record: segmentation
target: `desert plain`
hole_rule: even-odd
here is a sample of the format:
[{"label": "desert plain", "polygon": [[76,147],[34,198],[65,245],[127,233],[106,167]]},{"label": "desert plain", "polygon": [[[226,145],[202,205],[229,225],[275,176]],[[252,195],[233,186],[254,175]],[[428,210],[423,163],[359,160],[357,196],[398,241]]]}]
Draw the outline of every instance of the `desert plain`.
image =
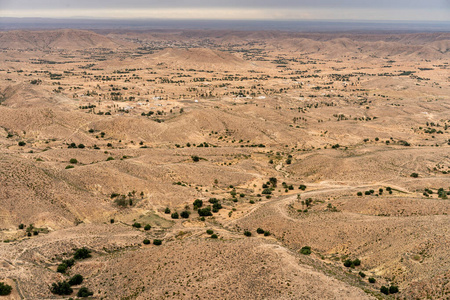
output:
[{"label": "desert plain", "polygon": [[[88,288],[91,299],[450,299],[450,101],[450,33],[388,33],[384,32],[312,33],[273,31],[191,30],[67,30],[1,31],[0,41],[0,280],[13,287],[6,299],[73,299],[82,286]],[[70,280],[76,274],[82,275],[83,283],[72,285],[73,293],[64,296],[52,292],[53,284]],[[90,254],[68,262],[83,248]],[[393,288],[384,294],[382,287]]]}]

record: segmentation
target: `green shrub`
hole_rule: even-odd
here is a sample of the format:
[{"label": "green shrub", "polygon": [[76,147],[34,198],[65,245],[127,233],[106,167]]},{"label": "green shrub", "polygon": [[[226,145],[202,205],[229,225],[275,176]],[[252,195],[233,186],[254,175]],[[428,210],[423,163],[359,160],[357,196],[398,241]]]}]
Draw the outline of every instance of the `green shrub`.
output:
[{"label": "green shrub", "polygon": [[385,286],[382,286],[381,285],[380,292],[386,295],[390,294],[389,293],[389,289]]},{"label": "green shrub", "polygon": [[359,275],[360,277],[365,278],[366,276],[366,274],[361,271],[360,270]]},{"label": "green shrub", "polygon": [[248,237],[249,237],[253,234],[249,231],[244,231],[244,235]]},{"label": "green shrub", "polygon": [[310,255],[311,253],[311,247],[309,246],[305,246],[301,248],[300,253],[304,255]]},{"label": "green shrub", "polygon": [[3,283],[5,282],[0,282],[0,296],[5,296],[10,294],[12,290],[12,287],[10,285]]},{"label": "green shrub", "polygon": [[20,229],[24,229],[25,225],[23,224],[21,224],[17,227]]},{"label": "green shrub", "polygon": [[352,261],[350,259],[346,259],[348,260],[345,260],[343,264],[344,264],[345,267],[351,267],[353,265],[354,266]]},{"label": "green shrub", "polygon": [[174,219],[178,219],[179,218],[179,214],[176,212],[175,212],[171,214],[171,218]]},{"label": "green shrub", "polygon": [[137,222],[136,222],[132,224],[132,227],[137,228],[141,228],[141,224]]},{"label": "green shrub", "polygon": [[67,269],[67,265],[63,263],[61,264],[59,264],[57,268],[57,272],[61,273],[65,273]]},{"label": "green shrub", "polygon": [[84,247],[82,248],[76,249],[76,250],[73,257],[78,260],[85,259],[91,257],[91,251],[88,249]]},{"label": "green shrub", "polygon": [[390,294],[394,294],[399,292],[399,290],[397,286],[390,286],[389,288],[389,292]]},{"label": "green shrub", "polygon": [[110,156],[110,157],[107,158],[106,161],[110,161],[114,160],[114,158]]},{"label": "green shrub", "polygon": [[211,229],[208,229],[206,232],[206,233],[211,235],[212,234],[215,232]]},{"label": "green shrub", "polygon": [[75,167],[72,165],[68,165],[64,168],[67,169],[71,169]]},{"label": "green shrub", "polygon": [[77,164],[78,163],[77,159],[73,158],[68,161],[72,164]]},{"label": "green shrub", "polygon": [[200,159],[200,157],[195,155],[193,156],[191,156],[191,157],[194,162],[198,162]]},{"label": "green shrub", "polygon": [[158,246],[162,244],[162,240],[156,239],[154,239],[153,242],[153,244]]},{"label": "green shrub", "polygon": [[268,231],[265,231],[264,234],[264,236],[269,236],[272,234]]},{"label": "green shrub", "polygon": [[197,210],[197,211],[200,217],[201,216],[212,216],[211,208],[209,205],[208,207],[202,208]]},{"label": "green shrub", "polygon": [[212,234],[211,237],[213,239],[217,239],[218,238],[217,234]]},{"label": "green shrub", "polygon": [[163,212],[166,214],[170,214],[171,212],[170,208],[166,207],[165,211]]},{"label": "green shrub", "polygon": [[203,201],[199,199],[197,199],[193,202],[193,206],[194,210],[198,210],[197,209],[202,207],[203,205]]},{"label": "green shrub", "polygon": [[68,282],[70,286],[78,285],[82,283],[83,281],[83,276],[79,274],[75,274],[77,275],[72,276],[69,280]]},{"label": "green shrub", "polygon": [[22,147],[26,145],[26,143],[22,141],[21,141],[17,144]]},{"label": "green shrub", "polygon": [[146,226],[145,224],[144,230],[147,231],[151,229],[151,225],[147,224]]},{"label": "green shrub", "polygon": [[184,211],[180,213],[180,215],[181,217],[186,219],[189,218],[190,212],[188,211]]},{"label": "green shrub", "polygon": [[417,178],[419,177],[419,174],[417,173],[411,173],[410,177]]},{"label": "green shrub", "polygon": [[62,295],[68,295],[72,294],[73,290],[70,285],[67,281],[63,281],[61,282],[53,283],[50,289],[50,290],[53,294]]},{"label": "green shrub", "polygon": [[257,228],[257,230],[256,230],[258,234],[264,234],[265,231],[261,228]]},{"label": "green shrub", "polygon": [[361,262],[358,258],[353,261],[354,266],[360,266]]},{"label": "green shrub", "polygon": [[150,244],[150,240],[146,239],[144,239],[143,242],[143,244],[147,245]]},{"label": "green shrub", "polygon": [[77,295],[77,297],[81,297],[83,298],[88,297],[93,295],[93,292],[89,291],[90,290],[86,287],[81,287],[78,292]]},{"label": "green shrub", "polygon": [[75,260],[73,259],[68,259],[66,260],[62,260],[62,263],[66,265],[68,268],[73,266],[75,264]]},{"label": "green shrub", "polygon": [[362,192],[357,192],[357,196],[362,196],[363,195]]},{"label": "green shrub", "polygon": [[369,278],[368,279],[369,283],[375,283],[376,281],[376,279],[372,277],[371,277]]}]

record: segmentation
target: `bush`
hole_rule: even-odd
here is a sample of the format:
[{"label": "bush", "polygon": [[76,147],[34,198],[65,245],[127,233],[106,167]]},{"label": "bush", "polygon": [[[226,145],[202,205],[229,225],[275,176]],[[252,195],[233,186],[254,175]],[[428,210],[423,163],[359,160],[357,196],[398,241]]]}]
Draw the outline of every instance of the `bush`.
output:
[{"label": "bush", "polygon": [[380,292],[386,295],[390,294],[389,293],[389,289],[385,286],[382,286],[381,285]]},{"label": "bush", "polygon": [[194,156],[196,155],[192,156],[191,157],[194,162],[198,162],[200,159],[200,157],[198,156]]},{"label": "bush", "polygon": [[174,219],[178,219],[179,218],[179,214],[176,212],[175,212],[171,214],[171,218]]},{"label": "bush", "polygon": [[208,229],[206,232],[206,233],[211,235],[212,234],[214,233],[212,229]]},{"label": "bush", "polygon": [[137,222],[136,222],[132,224],[132,227],[137,228],[141,228],[141,224]]},{"label": "bush", "polygon": [[359,275],[360,277],[365,278],[366,276],[366,274],[361,271],[360,270]]},{"label": "bush", "polygon": [[68,282],[70,286],[78,285],[82,283],[83,281],[83,276],[79,274],[77,274],[73,276],[69,279],[69,282]]},{"label": "bush", "polygon": [[78,292],[77,295],[77,297],[88,297],[93,295],[93,292],[89,291],[90,290],[86,287],[81,287]]},{"label": "bush", "polygon": [[257,228],[257,230],[256,230],[258,234],[264,234],[265,231],[261,228]]},{"label": "bush", "polygon": [[200,217],[201,216],[212,216],[211,207],[207,206],[209,207],[202,208],[197,210],[197,211]]},{"label": "bush", "polygon": [[217,239],[218,238],[217,234],[212,234],[211,237],[213,239]]},{"label": "bush", "polygon": [[72,164],[74,164],[78,163],[77,159],[73,158],[68,161]]},{"label": "bush", "polygon": [[158,246],[162,244],[162,240],[156,239],[154,239],[153,244]]},{"label": "bush", "polygon": [[17,144],[22,147],[26,145],[26,143],[22,141],[21,141]]},{"label": "bush", "polygon": [[267,194],[268,195],[272,193],[273,192],[269,189],[267,188],[263,190],[262,193],[263,194]]},{"label": "bush", "polygon": [[70,285],[67,281],[61,281],[63,282],[53,283],[51,289],[50,287],[50,291],[54,294],[61,295],[68,295],[72,294],[73,290]]},{"label": "bush", "polygon": [[409,176],[415,178],[419,177],[419,174],[417,173],[413,173]]},{"label": "bush", "polygon": [[194,210],[198,210],[197,209],[202,207],[203,205],[203,201],[199,199],[197,199],[193,202],[193,206]]},{"label": "bush", "polygon": [[361,262],[358,258],[353,261],[354,266],[360,266]]},{"label": "bush", "polygon": [[311,253],[311,247],[309,246],[305,246],[301,248],[300,253],[304,255],[310,255]]},{"label": "bush", "polygon": [[397,286],[390,286],[389,288],[389,292],[390,294],[394,294],[399,292],[399,290]]},{"label": "bush", "polygon": [[249,231],[244,231],[244,235],[248,237],[249,237],[253,234]]},{"label": "bush", "polygon": [[20,229],[24,229],[25,225],[23,224],[21,224],[17,227]]},{"label": "bush", "polygon": [[376,281],[376,279],[372,277],[371,277],[369,278],[368,279],[369,283],[375,283]]},{"label": "bush", "polygon": [[79,143],[78,148],[83,149],[85,148],[85,145],[84,144],[80,144]]},{"label": "bush", "polygon": [[79,259],[77,260],[85,259],[91,257],[90,253],[92,252],[88,249],[84,247],[82,248],[76,249],[76,250],[73,257],[75,258],[73,259]]},{"label": "bush", "polygon": [[67,265],[63,263],[61,264],[59,264],[57,268],[57,272],[61,273],[65,273],[67,269]]},{"label": "bush", "polygon": [[114,219],[110,219],[110,223],[113,224],[114,224],[115,220]]},{"label": "bush", "polygon": [[167,207],[164,212],[166,214],[170,214],[171,212],[170,208]]},{"label": "bush", "polygon": [[190,211],[184,211],[180,213],[180,215],[181,217],[186,219],[189,218],[190,213],[188,212]]},{"label": "bush", "polygon": [[145,231],[147,231],[151,229],[151,227],[148,223],[144,228]]},{"label": "bush", "polygon": [[345,267],[351,267],[353,265],[354,266],[351,260],[350,259],[346,259],[348,260],[345,260],[343,264],[344,264]]},{"label": "bush", "polygon": [[143,242],[143,244],[147,245],[150,244],[150,240],[146,239],[144,239]]},{"label": "bush", "polygon": [[69,259],[67,260],[62,260],[62,263],[66,265],[68,268],[73,266],[75,264],[75,260],[73,259]]},{"label": "bush", "polygon": [[264,234],[264,236],[270,236],[270,232],[269,231],[265,231]]},{"label": "bush", "polygon": [[10,294],[12,290],[12,287],[11,286],[4,283],[5,282],[0,282],[0,296],[5,296]]},{"label": "bush", "polygon": [[357,192],[357,196],[362,196],[363,195],[362,192]]},{"label": "bush", "polygon": [[301,190],[306,190],[307,186],[306,188],[306,185],[300,185],[299,188]]}]

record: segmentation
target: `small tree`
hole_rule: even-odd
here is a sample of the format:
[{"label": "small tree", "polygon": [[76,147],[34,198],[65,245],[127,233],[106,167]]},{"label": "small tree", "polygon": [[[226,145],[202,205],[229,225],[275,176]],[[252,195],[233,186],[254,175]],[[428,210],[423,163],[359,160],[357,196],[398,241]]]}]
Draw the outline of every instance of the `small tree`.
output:
[{"label": "small tree", "polygon": [[190,211],[184,211],[180,213],[180,215],[181,217],[186,219],[189,218],[190,213],[188,212]]},{"label": "small tree", "polygon": [[136,222],[132,224],[132,227],[137,228],[141,228],[141,224],[137,222]]},{"label": "small tree", "polygon": [[0,282],[0,296],[5,296],[10,294],[12,290],[12,287],[10,285],[3,283],[5,282]]},{"label": "small tree", "polygon": [[253,234],[249,231],[244,231],[244,235],[248,237],[249,237]]},{"label": "small tree", "polygon": [[144,228],[145,231],[147,231],[151,229],[151,225],[147,224]]},{"label": "small tree", "polygon": [[147,245],[150,244],[150,240],[146,239],[144,239],[143,242],[143,244]]},{"label": "small tree", "polygon": [[87,287],[81,287],[78,292],[77,295],[77,297],[81,297],[83,298],[88,297],[93,295],[93,291],[92,293]]},{"label": "small tree", "polygon": [[300,253],[304,255],[310,255],[311,253],[311,247],[309,246],[305,246],[301,248]]},{"label": "small tree", "polygon": [[179,218],[179,214],[176,212],[175,212],[171,214],[171,218],[174,219],[178,219]]},{"label": "small tree", "polygon": [[50,289],[53,294],[62,295],[68,295],[72,294],[73,290],[70,285],[67,281],[63,281],[61,282],[53,283]]},{"label": "small tree", "polygon": [[82,283],[83,281],[83,276],[79,274],[77,274],[73,276],[69,279],[69,282],[68,282],[70,286],[78,285]]},{"label": "small tree", "polygon": [[85,259],[91,257],[91,251],[88,249],[84,247],[76,250],[74,254],[74,259],[79,259],[77,260]]},{"label": "small tree", "polygon": [[156,239],[154,239],[153,244],[158,246],[162,244],[162,240]]},{"label": "small tree", "polygon": [[193,206],[194,210],[198,210],[197,209],[202,207],[203,205],[203,201],[199,199],[197,199],[193,202]]},{"label": "small tree", "polygon": [[386,295],[390,294],[389,293],[389,289],[385,286],[382,286],[381,285],[380,292]]}]

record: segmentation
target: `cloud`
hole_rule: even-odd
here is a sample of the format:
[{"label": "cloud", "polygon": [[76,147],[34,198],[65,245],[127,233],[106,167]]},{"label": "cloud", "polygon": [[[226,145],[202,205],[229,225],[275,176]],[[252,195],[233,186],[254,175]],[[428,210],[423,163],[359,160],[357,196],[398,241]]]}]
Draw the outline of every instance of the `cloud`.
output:
[{"label": "cloud", "polygon": [[163,1],[145,0],[54,0],[0,0],[0,16],[7,17],[73,17],[106,18],[154,18],[177,19],[268,19],[273,20],[277,19],[300,20],[304,19],[339,20],[351,19],[356,20],[423,20],[446,21],[450,20],[450,0],[310,0],[190,0],[167,0]]}]

